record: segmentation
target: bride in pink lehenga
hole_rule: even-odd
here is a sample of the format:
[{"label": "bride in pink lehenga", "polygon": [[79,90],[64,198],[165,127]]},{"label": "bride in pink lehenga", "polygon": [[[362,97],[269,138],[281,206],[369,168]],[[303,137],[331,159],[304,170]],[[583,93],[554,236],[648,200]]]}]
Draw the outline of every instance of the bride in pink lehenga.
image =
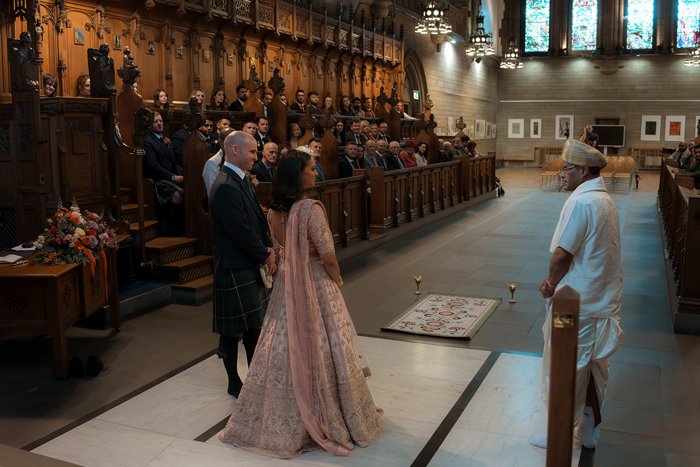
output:
[{"label": "bride in pink lehenga", "polygon": [[358,342],[357,335],[339,289],[342,282],[324,206],[319,202],[304,197],[304,189],[313,187],[316,176],[315,161],[302,151],[291,151],[280,161],[272,190],[273,199],[268,217],[273,239],[280,261],[260,338],[234,411],[225,428],[219,435],[219,440],[264,456],[279,458],[293,458],[305,452],[322,448],[334,455],[349,456],[355,445],[366,447],[376,440],[383,428],[382,409],[376,407],[366,381],[371,375]]}]

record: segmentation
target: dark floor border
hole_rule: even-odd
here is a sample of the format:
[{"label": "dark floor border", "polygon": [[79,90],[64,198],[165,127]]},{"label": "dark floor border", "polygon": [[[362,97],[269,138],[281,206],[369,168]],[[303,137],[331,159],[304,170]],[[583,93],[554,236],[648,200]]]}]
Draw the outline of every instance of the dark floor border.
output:
[{"label": "dark floor border", "polygon": [[223,430],[230,419],[231,415],[229,415],[212,427],[194,439],[194,441],[205,442],[210,439],[222,430]]},{"label": "dark floor border", "polygon": [[462,394],[453,406],[411,465],[411,467],[422,467],[428,465],[460,417],[495,364],[501,354],[499,351],[492,351]]},{"label": "dark floor border", "polygon": [[21,448],[22,450],[31,451],[42,445],[91,420],[119,405],[146,391],[201,362],[216,354],[216,348],[195,359],[175,369],[123,396],[88,414]]}]

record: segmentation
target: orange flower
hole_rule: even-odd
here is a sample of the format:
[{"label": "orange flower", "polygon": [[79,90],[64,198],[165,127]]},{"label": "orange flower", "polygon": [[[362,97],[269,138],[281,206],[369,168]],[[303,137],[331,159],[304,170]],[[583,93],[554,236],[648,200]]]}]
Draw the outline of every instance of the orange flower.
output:
[{"label": "orange flower", "polygon": [[81,240],[82,244],[86,246],[89,245],[91,240],[90,239],[88,236],[85,236],[81,238]]},{"label": "orange flower", "polygon": [[79,217],[72,213],[70,214],[70,218],[71,222],[75,225],[78,225],[80,221],[79,222]]}]

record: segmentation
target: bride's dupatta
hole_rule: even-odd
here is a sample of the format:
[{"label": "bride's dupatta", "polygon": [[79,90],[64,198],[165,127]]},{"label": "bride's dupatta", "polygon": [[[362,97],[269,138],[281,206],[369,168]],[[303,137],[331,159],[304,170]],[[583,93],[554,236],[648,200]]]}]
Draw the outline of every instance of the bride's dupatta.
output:
[{"label": "bride's dupatta", "polygon": [[[321,206],[325,216],[325,209],[321,202],[310,200],[300,200],[293,205],[289,213],[285,230],[285,295],[287,307],[288,343],[291,377],[296,401],[306,429],[315,442],[328,452],[340,456],[350,456],[350,451],[332,439],[330,434],[327,410],[322,392],[327,390],[326,384],[321,380],[324,376],[321,333],[324,328],[320,311],[313,274],[309,257],[308,225],[310,209],[314,202]],[[353,342],[365,376],[369,376],[369,370],[364,363],[361,352],[357,347],[356,333]]]}]

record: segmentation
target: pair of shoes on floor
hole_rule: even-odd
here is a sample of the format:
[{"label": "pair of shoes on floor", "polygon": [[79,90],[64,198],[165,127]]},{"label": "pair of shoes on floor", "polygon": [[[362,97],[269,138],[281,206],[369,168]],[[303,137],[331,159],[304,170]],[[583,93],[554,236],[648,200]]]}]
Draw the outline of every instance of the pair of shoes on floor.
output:
[{"label": "pair of shoes on floor", "polygon": [[88,358],[85,371],[83,368],[82,362],[79,357],[73,357],[69,362],[69,375],[73,378],[82,378],[87,374],[88,377],[95,377],[101,372],[106,369],[102,361],[96,356],[93,355]]}]

